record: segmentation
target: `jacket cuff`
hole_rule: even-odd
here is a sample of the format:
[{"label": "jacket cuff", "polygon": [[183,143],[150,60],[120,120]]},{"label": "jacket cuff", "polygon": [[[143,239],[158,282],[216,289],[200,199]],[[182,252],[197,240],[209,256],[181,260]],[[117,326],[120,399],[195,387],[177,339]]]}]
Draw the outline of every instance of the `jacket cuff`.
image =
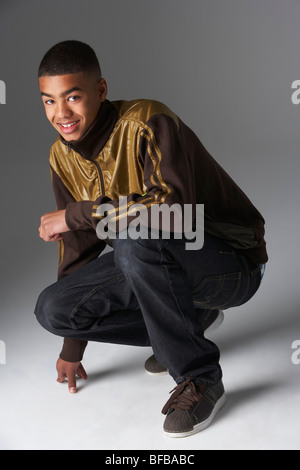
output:
[{"label": "jacket cuff", "polygon": [[94,228],[92,217],[92,210],[94,203],[93,201],[80,201],[78,202],[72,202],[67,204],[66,209],[65,217],[66,223],[68,227],[71,231],[80,230],[86,230]]},{"label": "jacket cuff", "polygon": [[79,362],[82,360],[84,353],[86,347],[88,343],[87,341],[79,340],[71,338],[64,338],[64,341],[62,350],[59,356],[61,359],[67,362]]}]

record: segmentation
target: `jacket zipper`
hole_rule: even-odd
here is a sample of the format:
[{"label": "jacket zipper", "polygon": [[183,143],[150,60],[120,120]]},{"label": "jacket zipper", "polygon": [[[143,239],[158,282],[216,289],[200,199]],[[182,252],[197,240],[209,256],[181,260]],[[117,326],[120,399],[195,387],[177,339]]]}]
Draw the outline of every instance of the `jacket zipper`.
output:
[{"label": "jacket zipper", "polygon": [[67,143],[68,151],[70,154],[71,149],[80,154],[82,157],[91,162],[94,164],[97,170],[99,176],[101,189],[102,195],[103,197],[105,194],[105,190],[103,174],[99,164],[96,162],[88,158],[81,152],[76,149],[74,149],[70,143],[70,142]]},{"label": "jacket zipper", "polygon": [[96,167],[100,178],[101,189],[102,195],[103,197],[105,194],[105,190],[103,174],[99,164],[97,162],[90,160]]}]

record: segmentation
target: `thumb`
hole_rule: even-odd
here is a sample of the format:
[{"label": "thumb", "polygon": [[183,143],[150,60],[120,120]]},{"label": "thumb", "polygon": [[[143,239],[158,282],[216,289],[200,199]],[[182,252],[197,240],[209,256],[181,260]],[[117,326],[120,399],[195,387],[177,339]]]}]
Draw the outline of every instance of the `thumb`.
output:
[{"label": "thumb", "polygon": [[61,233],[59,234],[55,234],[52,236],[52,240],[54,241],[58,241],[63,239],[63,235]]}]

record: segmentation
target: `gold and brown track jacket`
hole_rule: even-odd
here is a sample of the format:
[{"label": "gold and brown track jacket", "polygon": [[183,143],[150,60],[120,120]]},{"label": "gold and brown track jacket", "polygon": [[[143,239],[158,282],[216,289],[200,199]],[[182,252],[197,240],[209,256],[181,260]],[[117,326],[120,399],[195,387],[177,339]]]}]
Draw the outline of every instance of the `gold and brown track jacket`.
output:
[{"label": "gold and brown track jacket", "polygon": [[50,164],[53,186],[58,209],[66,209],[66,221],[71,231],[64,234],[63,241],[59,242],[59,263],[58,278],[65,276],[82,265],[98,256],[105,247],[105,242],[100,240],[96,234],[97,217],[96,210],[99,204],[109,201],[113,205],[118,206],[120,196],[127,196],[128,210],[133,202],[148,206],[159,203],[174,204],[204,204],[205,218],[205,230],[226,240],[235,248],[243,250],[243,254],[253,263],[263,263],[267,261],[267,256],[264,235],[264,219],[242,191],[206,150],[197,137],[171,110],[160,102],[144,100],[109,102],[105,100],[95,121],[83,138],[78,141],[69,143],[58,137],[50,152]]},{"label": "gold and brown track jacket", "polygon": [[250,263],[265,263],[268,259],[264,234],[264,219],[245,194],[209,153],[192,130],[182,122],[178,116],[162,103],[151,100],[117,101],[113,102],[106,100],[101,106],[97,118],[87,132],[80,140],[68,143],[60,135],[51,148],[49,160],[57,209],[66,209],[66,222],[71,231],[63,234],[63,240],[59,242],[59,260],[58,275],[59,279],[95,258],[102,252],[106,245],[105,241],[99,239],[96,234],[96,227],[99,220],[97,216],[97,206],[107,202],[119,208],[119,196],[127,196],[127,207],[122,207],[119,213],[125,214],[133,203],[142,204],[148,208],[153,204],[164,203],[169,204],[204,204],[205,231],[224,239],[237,250],[241,250]]}]

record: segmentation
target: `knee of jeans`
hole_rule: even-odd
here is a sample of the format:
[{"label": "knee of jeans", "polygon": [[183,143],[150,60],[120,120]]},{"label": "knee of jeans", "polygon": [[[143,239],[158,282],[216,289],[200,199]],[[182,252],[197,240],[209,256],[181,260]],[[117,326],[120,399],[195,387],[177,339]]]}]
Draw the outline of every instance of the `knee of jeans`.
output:
[{"label": "knee of jeans", "polygon": [[35,308],[34,312],[36,316],[37,320],[42,327],[49,331],[53,331],[55,329],[54,325],[55,315],[56,309],[57,311],[56,305],[58,297],[53,295],[51,285],[45,289],[41,293],[38,298]]}]

